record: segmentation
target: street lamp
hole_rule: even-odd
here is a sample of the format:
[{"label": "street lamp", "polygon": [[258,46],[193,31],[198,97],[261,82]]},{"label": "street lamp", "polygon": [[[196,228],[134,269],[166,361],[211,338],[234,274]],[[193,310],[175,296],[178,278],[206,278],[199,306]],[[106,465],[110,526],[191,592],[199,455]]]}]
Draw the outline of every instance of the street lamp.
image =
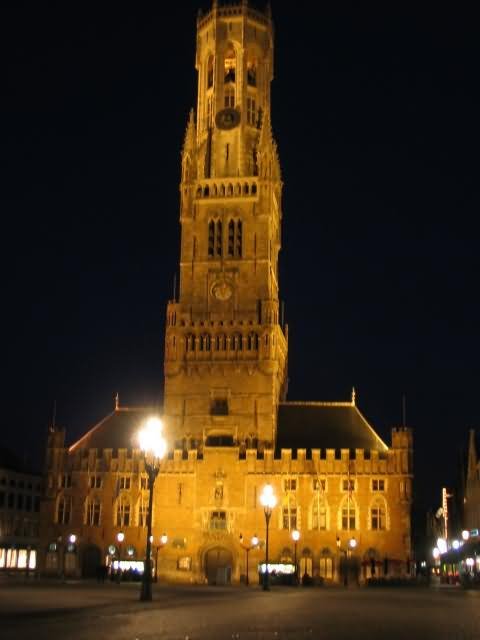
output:
[{"label": "street lamp", "polygon": [[248,588],[249,584],[249,552],[254,548],[258,547],[259,540],[256,534],[252,537],[250,545],[244,543],[244,539],[242,534],[240,534],[240,544],[244,549],[246,553],[246,575],[245,584]]},{"label": "street lamp", "polygon": [[277,500],[271,485],[268,484],[264,486],[261,496],[260,494],[260,501],[264,509],[266,528],[266,543],[265,566],[265,570],[263,582],[263,590],[270,590],[269,577],[269,523],[273,508],[276,506]]},{"label": "street lamp", "polygon": [[292,531],[291,536],[294,542],[294,556],[295,578],[295,584],[298,584],[298,576],[297,555],[297,545],[298,541],[300,538],[300,532],[296,529]]},{"label": "street lamp", "polygon": [[162,435],[163,425],[161,421],[156,417],[151,417],[147,421],[143,429],[139,432],[138,437],[140,448],[144,454],[145,467],[148,477],[148,483],[149,499],[147,517],[147,528],[146,551],[145,563],[140,596],[140,600],[145,601],[152,601],[152,595],[151,546],[153,493],[154,483],[159,471],[159,465],[166,452],[166,442]]}]

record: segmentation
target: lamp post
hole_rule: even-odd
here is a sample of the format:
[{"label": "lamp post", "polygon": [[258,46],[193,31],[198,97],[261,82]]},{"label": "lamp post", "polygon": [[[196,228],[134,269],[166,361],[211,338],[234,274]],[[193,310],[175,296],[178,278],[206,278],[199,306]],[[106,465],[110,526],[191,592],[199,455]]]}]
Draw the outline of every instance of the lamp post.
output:
[{"label": "lamp post", "polygon": [[122,532],[118,532],[116,537],[118,544],[118,562],[116,578],[117,578],[117,582],[120,583],[121,581],[121,567],[122,549],[122,545],[125,538],[125,534]]},{"label": "lamp post", "polygon": [[[166,544],[168,540],[168,536],[164,532],[160,538],[160,544],[156,546],[155,559],[155,575],[154,580],[156,584],[158,581],[158,555],[159,549],[166,545]],[[151,536],[151,542],[153,542],[153,536]]]},{"label": "lamp post", "polygon": [[264,486],[261,496],[260,494],[260,501],[264,509],[266,528],[266,543],[265,566],[265,570],[263,582],[263,590],[270,590],[269,569],[268,562],[269,564],[269,524],[273,508],[276,506],[277,500],[271,485],[268,484]]},{"label": "lamp post", "polygon": [[244,539],[242,534],[240,534],[240,544],[244,549],[246,553],[246,573],[245,584],[248,588],[249,584],[249,552],[254,548],[258,546],[259,540],[256,534],[252,537],[250,545],[244,543]]},{"label": "lamp post", "polygon": [[299,585],[298,584],[299,581],[298,578],[297,553],[297,545],[298,541],[300,538],[300,532],[296,529],[292,531],[291,536],[294,542],[294,556],[295,578],[295,584]]},{"label": "lamp post", "polygon": [[151,417],[147,421],[144,427],[140,432],[138,436],[140,448],[144,454],[145,467],[148,477],[148,483],[149,499],[147,517],[147,528],[146,551],[144,570],[141,586],[140,601],[152,601],[152,595],[151,546],[152,526],[152,516],[153,494],[154,484],[159,471],[159,465],[166,452],[166,442],[162,435],[163,424],[157,417]]}]

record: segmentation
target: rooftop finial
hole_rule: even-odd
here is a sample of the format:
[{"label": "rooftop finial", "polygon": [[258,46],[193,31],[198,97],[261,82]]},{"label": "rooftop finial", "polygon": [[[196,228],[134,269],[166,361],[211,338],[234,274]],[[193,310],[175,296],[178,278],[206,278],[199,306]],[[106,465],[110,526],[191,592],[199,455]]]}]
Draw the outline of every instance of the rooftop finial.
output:
[{"label": "rooftop finial", "polygon": [[115,410],[118,410],[119,408],[119,393],[117,392],[115,396]]},{"label": "rooftop finial", "polygon": [[352,406],[356,406],[356,392],[355,387],[352,387],[351,402]]}]

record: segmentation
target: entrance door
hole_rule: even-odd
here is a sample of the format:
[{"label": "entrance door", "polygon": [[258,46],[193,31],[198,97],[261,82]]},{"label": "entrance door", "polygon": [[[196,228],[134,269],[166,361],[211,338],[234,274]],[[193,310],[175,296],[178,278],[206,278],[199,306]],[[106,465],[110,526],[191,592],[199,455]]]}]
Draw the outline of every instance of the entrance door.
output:
[{"label": "entrance door", "polygon": [[101,564],[101,550],[97,546],[93,545],[89,545],[83,550],[82,559],[82,577],[89,578],[98,576],[98,571]]},{"label": "entrance door", "polygon": [[216,547],[209,550],[205,555],[205,574],[209,585],[221,585],[230,584],[233,560],[231,552],[224,548],[220,547]]}]

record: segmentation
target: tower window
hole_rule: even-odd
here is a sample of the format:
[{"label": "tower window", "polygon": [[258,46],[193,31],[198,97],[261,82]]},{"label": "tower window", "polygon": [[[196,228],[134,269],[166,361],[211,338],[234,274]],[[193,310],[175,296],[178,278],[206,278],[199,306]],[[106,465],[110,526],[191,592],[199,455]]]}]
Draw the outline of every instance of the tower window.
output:
[{"label": "tower window", "polygon": [[256,124],[256,103],[255,98],[251,97],[247,97],[247,123],[253,126],[257,125]]},{"label": "tower window", "polygon": [[236,77],[236,58],[234,49],[231,46],[227,51],[225,56],[224,65],[224,80],[225,84],[230,83],[235,83]]},{"label": "tower window", "polygon": [[207,128],[212,126],[213,118],[213,99],[210,95],[207,99],[207,105],[206,124]]},{"label": "tower window", "polygon": [[254,88],[257,84],[257,71],[256,62],[252,60],[249,60],[247,64],[247,84],[250,86],[254,86]]},{"label": "tower window", "polygon": [[386,512],[384,504],[378,500],[371,506],[371,530],[386,530]]},{"label": "tower window", "polygon": [[222,257],[222,222],[219,220],[210,220],[208,227],[208,258]]},{"label": "tower window", "polygon": [[229,257],[238,258],[242,258],[242,235],[243,229],[241,220],[230,220],[228,224],[228,242],[227,253]]},{"label": "tower window", "polygon": [[232,87],[228,87],[225,89],[224,96],[224,104],[225,108],[233,108],[235,105],[235,89]]},{"label": "tower window", "polygon": [[228,407],[228,400],[224,398],[217,398],[212,401],[211,407],[211,415],[220,416],[226,416],[229,414]]},{"label": "tower window", "polygon": [[207,63],[207,89],[209,89],[213,87],[214,70],[214,60],[213,56],[209,56]]}]

